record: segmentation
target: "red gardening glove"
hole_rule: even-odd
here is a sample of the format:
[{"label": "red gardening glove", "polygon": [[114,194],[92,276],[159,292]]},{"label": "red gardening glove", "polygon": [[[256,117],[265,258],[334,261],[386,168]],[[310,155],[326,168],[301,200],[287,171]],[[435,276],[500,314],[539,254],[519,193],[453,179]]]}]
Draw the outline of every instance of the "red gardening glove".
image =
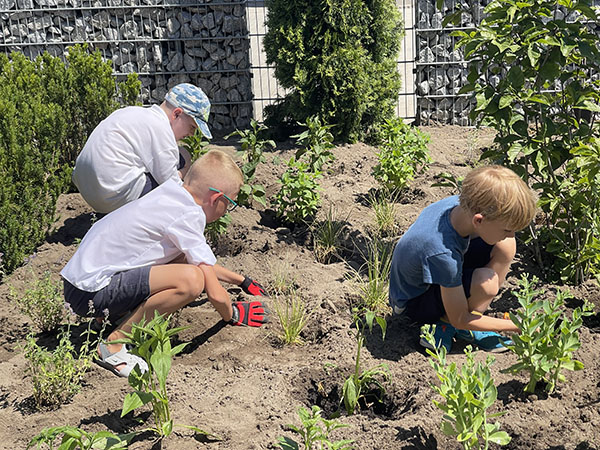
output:
[{"label": "red gardening glove", "polygon": [[268,310],[261,301],[252,301],[248,302],[244,301],[234,302],[232,304],[233,311],[232,318],[229,323],[233,325],[243,326],[259,327],[268,322]]},{"label": "red gardening glove", "polygon": [[268,296],[265,290],[260,284],[249,277],[245,276],[243,281],[240,286],[245,293],[255,296]]}]

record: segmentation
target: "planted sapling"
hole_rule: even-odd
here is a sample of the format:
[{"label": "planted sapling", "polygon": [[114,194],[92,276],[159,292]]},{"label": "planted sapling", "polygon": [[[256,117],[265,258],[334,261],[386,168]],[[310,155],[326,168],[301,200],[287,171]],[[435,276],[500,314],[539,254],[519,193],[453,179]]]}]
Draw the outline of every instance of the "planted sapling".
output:
[{"label": "planted sapling", "polygon": [[497,391],[490,373],[490,367],[494,360],[493,356],[488,356],[485,363],[479,362],[475,364],[471,346],[465,349],[466,361],[459,369],[455,362],[449,363],[446,359],[446,348],[442,345],[436,346],[434,335],[435,325],[429,326],[425,325],[422,329],[422,335],[435,350],[426,350],[431,357],[429,361],[440,381],[440,385],[433,385],[433,389],[444,398],[443,403],[433,399],[434,404],[443,411],[442,431],[449,436],[454,436],[462,445],[465,450],[488,448],[490,441],[499,445],[506,445],[510,440],[510,436],[506,432],[501,431],[498,423],[488,423],[488,419],[500,416],[505,412],[488,414],[487,409],[493,405],[497,398]]},{"label": "planted sapling", "polygon": [[[371,238],[367,242],[367,248],[364,256],[365,262],[359,270],[355,270],[351,275],[357,287],[358,292],[363,308],[383,314],[389,309],[388,300],[389,278],[393,249],[389,243],[383,240],[379,239],[376,236]],[[366,278],[362,275],[366,270]]]},{"label": "planted sapling", "polygon": [[281,190],[273,197],[272,204],[278,216],[284,220],[291,223],[300,223],[304,221],[309,220],[315,215],[321,203],[321,199],[320,194],[321,188],[318,181],[321,177],[320,172],[311,172],[306,162],[300,161],[292,158],[287,162],[288,168],[283,174],[280,181],[281,185]]},{"label": "planted sapling", "polygon": [[60,281],[53,279],[52,274],[47,271],[40,278],[35,280],[32,287],[27,289],[22,293],[18,293],[12,286],[10,290],[10,296],[16,302],[19,309],[23,314],[27,315],[38,329],[43,332],[50,331],[56,328],[62,321],[65,317],[64,300]]},{"label": "planted sapling", "polygon": [[331,125],[323,124],[318,116],[314,116],[307,118],[305,123],[300,123],[300,125],[308,127],[305,131],[292,137],[297,139],[297,143],[302,147],[295,154],[296,161],[303,158],[307,161],[309,170],[315,173],[324,171],[324,166],[336,159],[331,151],[334,147],[332,134],[329,130],[333,127]]},{"label": "planted sapling", "polygon": [[[347,427],[347,425],[342,424],[336,419],[327,419],[321,416],[322,410],[317,406],[312,406],[311,411],[303,407],[298,409],[298,414],[302,423],[299,427],[292,425],[287,426],[301,437],[301,443],[304,444],[304,450],[353,450],[352,440],[330,441],[330,435],[334,430]],[[288,437],[280,437],[278,444],[282,450],[300,450],[299,443]]]},{"label": "planted sapling", "polygon": [[339,257],[339,251],[342,246],[343,236],[345,229],[345,221],[339,220],[331,205],[328,208],[324,220],[311,226],[313,241],[313,249],[316,260],[324,264],[328,263],[335,257]]},{"label": "planted sapling", "polygon": [[279,321],[282,330],[279,337],[284,344],[300,344],[303,342],[300,334],[305,327],[309,319],[309,313],[304,302],[300,296],[295,290],[291,290],[288,294],[276,294],[273,303],[274,309]]},{"label": "planted sapling", "polygon": [[369,204],[374,214],[375,219],[374,223],[375,227],[374,227],[376,235],[383,237],[394,236],[398,229],[396,222],[396,206],[395,204],[398,199],[398,193],[391,193],[386,189],[384,189],[379,193],[370,192],[368,199]]},{"label": "planted sapling", "polygon": [[355,308],[353,312],[354,328],[354,334],[357,344],[354,373],[345,380],[343,387],[343,401],[347,413],[351,415],[360,407],[359,402],[362,399],[366,399],[366,394],[375,392],[375,401],[381,403],[385,390],[384,383],[390,381],[391,377],[388,367],[384,364],[380,364],[374,367],[364,371],[361,368],[361,350],[366,339],[365,330],[368,326],[369,331],[372,331],[374,321],[379,325],[382,331],[383,338],[385,338],[387,324],[385,318],[377,316],[374,311]]},{"label": "planted sapling", "polygon": [[142,374],[137,365],[130,374],[128,380],[134,392],[127,394],[124,400],[121,417],[134,410],[146,404],[151,403],[155,425],[149,429],[159,435],[161,439],[170,435],[175,426],[186,428],[200,434],[215,438],[215,436],[196,427],[178,424],[174,425],[171,414],[166,383],[172,362],[172,357],[180,353],[188,343],[183,343],[171,348],[171,337],[182,331],[185,327],[169,328],[169,321],[155,311],[155,317],[147,323],[144,318],[140,323],[132,324],[132,332],[124,333],[127,338],[112,342],[128,345],[132,348],[131,353],[144,359],[148,365],[148,370]]},{"label": "planted sapling", "polygon": [[582,324],[582,318],[592,314],[593,307],[586,300],[582,306],[574,309],[570,318],[566,316],[564,308],[565,299],[570,298],[570,293],[558,289],[555,300],[534,300],[543,291],[534,289],[538,279],[534,276],[531,281],[524,274],[519,282],[520,289],[514,292],[522,308],[514,313],[510,313],[510,319],[520,328],[520,333],[513,336],[513,344],[507,347],[518,356],[518,362],[502,372],[514,373],[525,371],[529,373],[530,378],[524,392],[533,393],[539,381],[546,381],[545,389],[549,394],[555,390],[558,383],[565,380],[562,370],[581,370],[585,367],[580,361],[573,359],[572,353],[580,347],[580,343],[578,331]]}]

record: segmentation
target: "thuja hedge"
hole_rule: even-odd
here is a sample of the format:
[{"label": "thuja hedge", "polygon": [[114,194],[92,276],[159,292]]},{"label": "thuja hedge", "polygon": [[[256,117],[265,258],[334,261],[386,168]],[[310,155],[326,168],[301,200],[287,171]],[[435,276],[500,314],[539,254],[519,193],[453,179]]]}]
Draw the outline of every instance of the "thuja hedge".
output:
[{"label": "thuja hedge", "polygon": [[0,218],[0,275],[11,272],[29,256],[45,237],[53,220],[57,197],[70,187],[70,176],[75,158],[95,126],[122,103],[133,104],[138,97],[140,85],[135,74],[117,86],[110,63],[103,61],[99,52],[90,53],[85,46],[70,47],[65,61],[46,53],[32,60],[17,52],[8,55],[0,54]]},{"label": "thuja hedge", "polygon": [[303,122],[310,116],[319,116],[323,122],[334,125],[332,131],[337,140],[352,141],[375,135],[379,126],[393,116],[400,86],[400,77],[396,69],[396,60],[403,32],[402,20],[394,0],[267,0],[268,14],[266,23],[268,30],[264,39],[264,45],[268,63],[275,65],[275,77],[288,92],[282,100],[266,109],[268,124],[282,126]]}]

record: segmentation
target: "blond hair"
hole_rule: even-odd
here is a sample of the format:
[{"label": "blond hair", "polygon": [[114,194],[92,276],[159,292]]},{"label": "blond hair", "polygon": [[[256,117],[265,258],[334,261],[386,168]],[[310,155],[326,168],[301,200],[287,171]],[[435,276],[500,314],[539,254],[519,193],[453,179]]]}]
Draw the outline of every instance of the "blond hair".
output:
[{"label": "blond hair", "polygon": [[491,165],[478,168],[471,171],[463,180],[460,197],[460,206],[471,214],[481,214],[490,220],[505,220],[507,228],[515,231],[520,230],[528,226],[535,216],[537,199],[535,194],[517,174],[508,168],[497,165]]},{"label": "blond hair", "polygon": [[243,183],[243,174],[235,162],[230,156],[223,152],[218,150],[210,150],[192,164],[184,179],[184,186],[189,187],[192,192],[198,195],[202,195],[211,187],[232,195],[236,196]]}]

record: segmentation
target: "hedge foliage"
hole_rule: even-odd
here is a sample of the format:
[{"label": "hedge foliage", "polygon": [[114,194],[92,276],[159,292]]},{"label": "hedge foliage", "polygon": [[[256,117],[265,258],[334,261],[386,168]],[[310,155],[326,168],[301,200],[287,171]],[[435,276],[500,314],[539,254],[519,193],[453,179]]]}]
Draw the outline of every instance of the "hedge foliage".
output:
[{"label": "hedge foliage", "polygon": [[103,61],[99,52],[90,53],[86,46],[69,47],[65,62],[46,53],[32,60],[17,52],[10,55],[0,54],[0,218],[0,271],[11,272],[29,256],[45,237],[53,220],[58,196],[70,188],[70,176],[75,159],[88,136],[97,124],[120,105],[120,101],[126,104],[133,104],[139,95],[140,85],[136,75],[132,75],[124,82],[116,84],[110,63]]},{"label": "hedge foliage", "polygon": [[354,141],[376,134],[379,126],[393,116],[400,86],[400,77],[396,69],[396,59],[403,34],[403,24],[394,0],[267,0],[268,14],[266,23],[268,30],[264,40],[264,45],[268,64],[275,64],[275,75],[280,84],[290,92],[280,102],[266,109],[268,124],[281,126],[305,122],[308,117],[317,115],[326,123],[335,125],[332,131],[337,140]]}]

